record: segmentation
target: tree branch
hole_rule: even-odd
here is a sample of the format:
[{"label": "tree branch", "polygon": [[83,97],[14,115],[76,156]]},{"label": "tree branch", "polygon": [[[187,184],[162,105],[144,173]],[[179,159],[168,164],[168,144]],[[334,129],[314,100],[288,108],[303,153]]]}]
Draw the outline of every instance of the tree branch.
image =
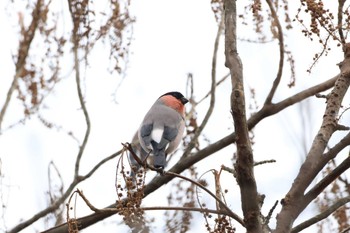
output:
[{"label": "tree branch", "polygon": [[277,225],[274,233],[285,232],[289,232],[293,223],[298,216],[306,207],[309,203],[309,200],[305,200],[304,193],[307,188],[329,160],[329,158],[323,156],[323,153],[333,133],[335,132],[337,124],[339,111],[343,99],[350,85],[350,44],[346,44],[343,49],[344,51],[344,61],[340,63],[340,74],[331,93],[329,94],[322,124],[319,131],[315,137],[310,150],[305,161],[301,167],[297,176],[291,188],[282,202],[283,206],[281,211],[277,217]]},{"label": "tree branch", "polygon": [[[216,83],[216,87],[217,87],[227,79],[230,75],[230,73],[229,73],[225,75],[217,82]],[[209,90],[207,94],[198,101],[195,103],[198,105],[206,99],[207,97],[211,95],[211,90]]]},{"label": "tree branch", "polygon": [[338,19],[338,31],[340,38],[341,43],[344,44],[345,44],[345,38],[343,32],[342,24],[343,18],[343,8],[346,0],[338,0],[338,13],[337,11]]},{"label": "tree branch", "polygon": [[216,78],[217,55],[218,51],[219,43],[220,39],[223,29],[224,23],[223,25],[223,20],[222,18],[218,28],[214,45],[213,57],[212,60],[211,81],[210,99],[210,103],[209,107],[201,124],[195,131],[194,135],[191,140],[184,152],[182,157],[187,156],[189,155],[192,150],[195,146],[198,138],[201,133],[206,125],[213,111],[215,103]]},{"label": "tree branch", "polygon": [[343,206],[347,203],[350,202],[350,196],[347,196],[347,197],[337,200],[337,202],[327,208],[326,210],[319,214],[303,222],[296,226],[291,229],[291,233],[295,233],[299,232],[312,225],[326,218],[338,209]]},{"label": "tree branch", "polygon": [[225,16],[225,54],[226,60],[225,65],[230,69],[232,85],[231,102],[231,111],[234,121],[237,151],[237,159],[235,167],[236,171],[236,177],[241,193],[241,198],[242,208],[244,216],[244,221],[248,233],[262,232],[261,224],[259,220],[260,212],[259,200],[256,183],[254,175],[254,160],[250,141],[245,109],[245,96],[244,92],[242,64],[237,51],[237,46],[236,21],[237,17],[235,0],[227,0],[224,2]]},{"label": "tree branch", "polygon": [[329,185],[335,180],[350,167],[350,156],[347,157],[347,158],[326,176],[320,181],[311,189],[305,194],[305,197],[303,201],[305,206],[306,205],[307,205],[313,200]]},{"label": "tree branch", "polygon": [[[229,217],[233,217],[230,213],[225,210],[215,210],[204,208],[188,207],[168,206],[156,206],[152,207],[140,207],[139,211],[140,210],[146,211],[155,210],[171,210],[188,211],[192,211],[204,213],[209,213],[225,215]],[[81,197],[89,208],[96,213],[104,213],[102,212],[108,213],[112,213],[117,214],[120,210],[117,208],[105,208],[101,209],[97,208],[93,205],[91,203],[85,196],[82,191],[78,190],[74,191]],[[241,218],[237,216],[238,222],[243,225],[244,224],[242,219]]]},{"label": "tree branch", "polygon": [[226,215],[230,216],[243,226],[245,225],[242,219],[237,215],[219,198],[203,185],[195,181],[184,176],[180,175],[176,173],[170,172],[166,172],[165,175],[169,175],[183,179],[192,183],[199,187],[205,191],[217,201],[220,205],[220,207],[223,207],[227,213]]},{"label": "tree branch", "polygon": [[7,232],[10,233],[16,233],[22,230],[27,227],[41,218],[54,211],[67,199],[76,186],[77,185],[88,178],[101,166],[108,161],[112,159],[121,154],[122,150],[119,151],[109,156],[102,160],[90,170],[91,171],[84,176],[81,176],[79,180],[75,179],[73,181],[69,186],[62,196],[58,199],[51,205],[45,209],[39,212],[29,219],[20,223],[9,231]]},{"label": "tree branch", "polygon": [[73,44],[74,67],[77,87],[77,91],[81,108],[82,108],[86,123],[86,130],[84,138],[82,143],[80,146],[75,165],[75,174],[74,172],[75,179],[78,179],[79,175],[79,173],[80,161],[84,151],[90,134],[91,126],[89,115],[87,110],[82,92],[81,88],[80,77],[79,52],[79,37],[78,33],[79,29],[79,23],[80,23],[75,14],[77,14],[76,9],[72,9],[74,8],[73,4],[74,4],[72,0],[69,0],[68,3],[69,9],[71,16],[73,24],[72,36]]},{"label": "tree branch", "polygon": [[330,160],[336,157],[337,154],[346,147],[350,145],[350,133],[348,133],[345,137],[340,140],[336,145],[331,148],[330,148],[328,152],[323,155],[329,159],[327,160]]},{"label": "tree branch", "polygon": [[[336,76],[322,83],[309,88],[281,101],[281,102],[271,105],[265,106],[250,118],[247,123],[249,130],[253,128],[262,120],[283,110],[292,105],[318,93],[325,91],[334,86],[335,80],[340,76]],[[213,154],[235,142],[235,132],[222,138],[190,156],[184,158],[177,162],[169,171],[175,173],[179,174],[191,166]],[[94,213],[78,219],[79,225],[79,229],[83,229],[88,227],[93,224],[111,216],[116,213]],[[144,192],[144,198],[163,185],[171,181],[174,178],[170,176],[157,176],[150,181],[146,186]],[[65,233],[68,231],[67,224],[65,223],[44,231],[46,233]],[[112,208],[116,205],[114,203],[105,208]],[[122,151],[119,151],[113,155],[117,155]]]},{"label": "tree branch", "polygon": [[272,3],[271,0],[266,0],[267,3],[270,9],[273,20],[278,30],[279,51],[279,63],[277,75],[274,81],[271,89],[265,101],[265,104],[270,104],[280,82],[282,75],[283,68],[284,64],[284,45],[283,32],[279,19]]}]

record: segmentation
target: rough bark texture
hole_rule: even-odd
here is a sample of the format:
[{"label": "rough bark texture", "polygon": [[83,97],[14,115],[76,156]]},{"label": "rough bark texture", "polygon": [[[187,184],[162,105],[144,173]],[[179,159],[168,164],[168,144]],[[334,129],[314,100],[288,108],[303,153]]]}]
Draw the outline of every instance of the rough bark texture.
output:
[{"label": "rough bark texture", "polygon": [[[324,155],[324,151],[333,133],[337,130],[339,109],[340,109],[342,101],[350,85],[350,43],[344,45],[344,60],[339,65],[341,71],[333,89],[327,98],[327,104],[325,112],[323,116],[323,122],[316,136],[315,137],[310,150],[305,161],[301,167],[297,176],[293,183],[291,188],[285,197],[282,201],[283,208],[277,217],[277,225],[274,233],[281,233],[290,232],[290,231],[295,220],[299,215],[314,198],[307,198],[311,194],[305,195],[304,193],[316,176],[323,168],[326,165],[330,158]],[[319,194],[320,190],[318,190],[316,196]]]},{"label": "rough bark texture", "polygon": [[226,61],[225,65],[230,69],[232,83],[231,104],[231,109],[235,127],[237,151],[237,160],[235,168],[237,181],[239,185],[241,193],[241,200],[246,228],[248,233],[262,232],[261,225],[259,221],[260,211],[257,189],[254,173],[254,162],[251,145],[249,137],[249,133],[245,109],[245,100],[243,80],[242,64],[237,52],[237,48],[236,21],[237,17],[236,10],[236,0],[225,0],[225,51]]}]

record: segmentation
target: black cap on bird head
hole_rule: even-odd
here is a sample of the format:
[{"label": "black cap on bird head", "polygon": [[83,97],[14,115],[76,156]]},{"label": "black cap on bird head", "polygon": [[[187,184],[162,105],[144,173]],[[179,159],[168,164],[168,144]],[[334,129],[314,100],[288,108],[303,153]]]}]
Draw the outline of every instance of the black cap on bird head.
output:
[{"label": "black cap on bird head", "polygon": [[188,98],[187,100],[180,92],[174,91],[172,92],[170,92],[166,93],[159,97],[160,98],[164,96],[169,95],[174,96],[175,98],[180,100],[183,105],[184,105],[188,102]]}]

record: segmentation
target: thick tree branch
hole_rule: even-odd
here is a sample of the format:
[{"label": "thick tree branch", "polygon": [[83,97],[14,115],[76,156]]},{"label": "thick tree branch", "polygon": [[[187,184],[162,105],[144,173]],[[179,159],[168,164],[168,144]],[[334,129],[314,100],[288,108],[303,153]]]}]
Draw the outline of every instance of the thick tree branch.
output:
[{"label": "thick tree branch", "polygon": [[305,201],[304,194],[305,191],[317,175],[319,173],[329,160],[329,158],[323,156],[324,151],[332,135],[337,129],[338,114],[343,99],[350,85],[350,44],[346,44],[343,49],[344,51],[344,61],[340,63],[340,69],[341,71],[339,76],[332,91],[328,97],[324,116],[323,117],[323,121],[318,133],[315,137],[310,150],[305,161],[301,167],[297,176],[291,188],[282,202],[283,206],[281,211],[277,217],[277,224],[275,233],[285,232],[289,232],[294,221],[305,208],[309,202]]},{"label": "thick tree branch", "polygon": [[[221,207],[226,210],[229,216],[230,216],[244,226],[243,220],[230,209],[218,196],[214,194],[208,189],[204,186],[198,182],[196,181],[181,175],[180,174],[169,171],[163,171],[162,175],[164,176],[169,175],[167,176],[177,177],[181,179],[185,180],[191,183],[207,192],[209,195],[213,197],[220,206]],[[141,166],[149,168],[150,170],[158,172],[159,170],[151,165],[147,164],[147,160],[144,162],[140,160],[133,150],[130,144],[123,144],[124,147],[127,148],[134,158],[138,163]],[[77,192],[82,196],[83,196],[81,192],[78,190],[75,192]],[[84,201],[88,204],[87,200]]]},{"label": "thick tree branch", "polygon": [[242,65],[241,61],[238,55],[237,49],[236,18],[237,20],[236,4],[236,0],[227,0],[224,2],[225,16],[225,54],[226,60],[225,65],[230,69],[232,85],[231,102],[231,111],[234,121],[237,151],[237,159],[235,167],[236,173],[236,177],[241,193],[241,198],[242,208],[244,216],[244,220],[247,232],[252,233],[262,232],[260,220],[260,211],[259,200],[256,183],[254,175],[254,160],[249,135],[249,131],[246,117],[245,100]]}]

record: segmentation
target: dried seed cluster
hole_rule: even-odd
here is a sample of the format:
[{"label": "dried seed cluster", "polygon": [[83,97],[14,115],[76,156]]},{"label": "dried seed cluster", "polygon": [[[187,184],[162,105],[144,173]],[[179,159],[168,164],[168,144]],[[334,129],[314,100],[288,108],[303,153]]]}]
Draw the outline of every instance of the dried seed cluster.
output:
[{"label": "dried seed cluster", "polygon": [[[336,41],[338,47],[345,43],[346,36],[344,36],[344,32],[349,30],[350,15],[348,9],[343,9],[343,7],[338,7],[338,12],[331,12],[331,10],[327,8],[322,0],[314,1],[316,0],[302,0],[301,5],[296,16],[295,17],[294,21],[298,21],[303,27],[301,32],[312,41],[317,40],[322,46],[322,51],[317,53],[313,57],[313,62],[310,67],[307,71],[311,73],[311,70],[315,64],[323,55],[327,56],[329,51],[331,50],[331,40]],[[310,16],[310,20],[306,23],[308,18],[304,15],[301,14],[304,13]]]},{"label": "dried seed cluster", "polygon": [[208,225],[210,224],[206,224],[207,231],[210,233],[235,233],[236,231],[236,230],[232,225],[229,220],[228,217],[224,216],[220,216],[214,220],[215,222],[215,228],[213,229]]},{"label": "dried seed cluster", "polygon": [[145,178],[145,172],[142,168],[136,173],[134,177],[130,176],[130,172],[125,170],[123,165],[120,172],[123,176],[125,183],[124,187],[121,183],[117,184],[117,193],[118,199],[116,203],[116,207],[119,215],[123,216],[123,220],[125,224],[129,226],[132,232],[140,232],[145,233],[149,232],[149,228],[147,224],[147,221],[144,216],[144,212],[141,207],[142,200],[144,196]]}]

